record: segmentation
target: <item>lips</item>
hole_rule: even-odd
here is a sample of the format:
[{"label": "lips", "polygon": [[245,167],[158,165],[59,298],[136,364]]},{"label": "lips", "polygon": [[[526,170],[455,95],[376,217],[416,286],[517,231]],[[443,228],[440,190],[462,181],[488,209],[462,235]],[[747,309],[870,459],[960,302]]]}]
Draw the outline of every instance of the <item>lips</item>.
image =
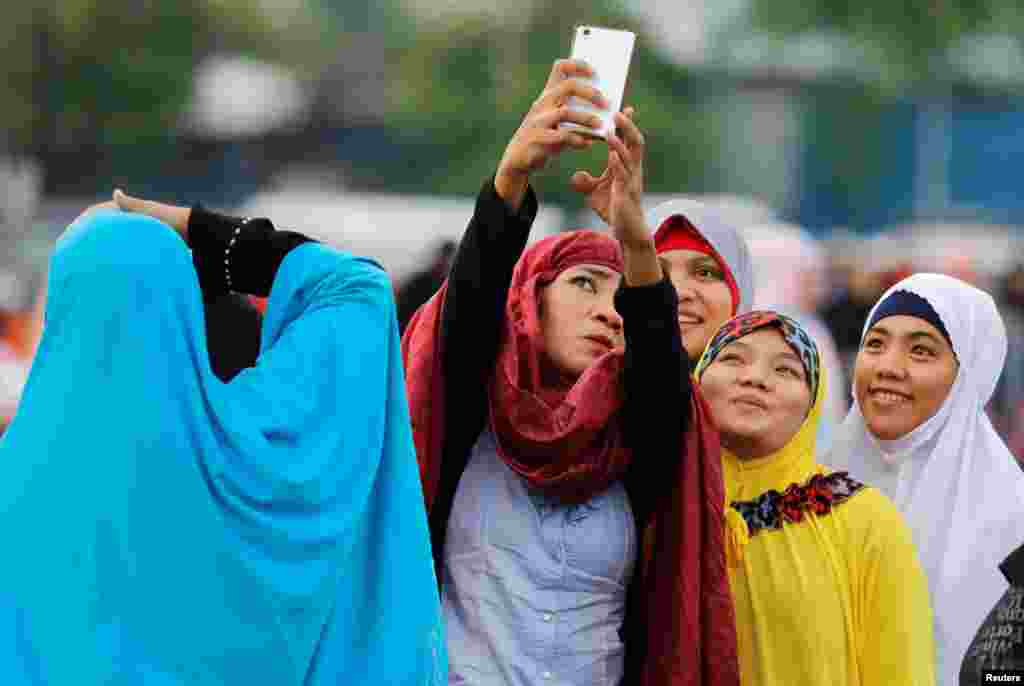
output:
[{"label": "lips", "polygon": [[894,407],[911,402],[912,396],[903,392],[892,389],[882,387],[870,388],[867,397],[877,404],[883,406],[890,406]]},{"label": "lips", "polygon": [[750,395],[741,395],[733,398],[732,401],[735,404],[744,405],[766,411],[768,408],[766,403],[761,399],[756,396]]},{"label": "lips", "polygon": [[697,325],[703,323],[705,319],[694,313],[683,311],[678,312],[678,320],[680,324],[691,325]]},{"label": "lips", "polygon": [[611,337],[600,335],[590,335],[585,337],[585,339],[602,346],[610,350],[615,347],[615,343]]}]

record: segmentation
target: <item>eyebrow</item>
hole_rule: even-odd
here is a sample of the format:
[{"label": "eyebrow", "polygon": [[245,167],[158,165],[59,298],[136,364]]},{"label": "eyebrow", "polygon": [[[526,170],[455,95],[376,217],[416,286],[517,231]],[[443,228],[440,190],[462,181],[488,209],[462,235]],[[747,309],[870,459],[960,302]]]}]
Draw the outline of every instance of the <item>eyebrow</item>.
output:
[{"label": "eyebrow", "polygon": [[603,280],[607,280],[618,277],[620,275],[613,271],[607,271],[595,268],[587,267],[581,267],[580,270]]},{"label": "eyebrow", "polygon": [[688,262],[689,266],[712,265],[717,269],[721,269],[718,261],[713,255],[699,255],[691,258]]},{"label": "eyebrow", "polygon": [[[786,351],[778,353],[773,357],[780,358],[796,363],[803,370],[803,362],[796,354],[790,351]],[[753,346],[740,340],[737,340],[732,342],[722,350],[723,353],[726,349],[736,347],[745,350],[750,350]]]},{"label": "eyebrow", "polygon": [[[917,330],[903,336],[911,341],[925,339],[941,345],[941,341],[935,336],[929,332],[922,330]],[[875,326],[870,329],[868,334],[877,333],[891,338],[893,335],[889,330],[881,326]]]}]

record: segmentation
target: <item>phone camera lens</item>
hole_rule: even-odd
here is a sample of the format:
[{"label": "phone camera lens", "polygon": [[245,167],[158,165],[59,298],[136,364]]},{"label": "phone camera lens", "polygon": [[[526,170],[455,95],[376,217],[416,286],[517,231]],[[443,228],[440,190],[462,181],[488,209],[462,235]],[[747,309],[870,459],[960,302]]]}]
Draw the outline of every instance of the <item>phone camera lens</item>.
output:
[{"label": "phone camera lens", "polygon": [[589,36],[590,34],[590,30],[589,28],[585,28],[584,30],[583,28],[583,35],[585,36]]}]

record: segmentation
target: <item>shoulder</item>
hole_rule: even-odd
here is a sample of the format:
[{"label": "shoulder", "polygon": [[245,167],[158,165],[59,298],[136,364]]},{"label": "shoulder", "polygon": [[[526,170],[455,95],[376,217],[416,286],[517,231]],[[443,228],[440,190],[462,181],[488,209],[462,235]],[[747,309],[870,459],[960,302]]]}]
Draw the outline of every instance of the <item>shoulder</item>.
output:
[{"label": "shoulder", "polygon": [[844,505],[846,523],[850,536],[850,541],[868,555],[875,555],[887,550],[903,549],[914,550],[911,532],[905,518],[892,500],[875,487],[866,485]]}]

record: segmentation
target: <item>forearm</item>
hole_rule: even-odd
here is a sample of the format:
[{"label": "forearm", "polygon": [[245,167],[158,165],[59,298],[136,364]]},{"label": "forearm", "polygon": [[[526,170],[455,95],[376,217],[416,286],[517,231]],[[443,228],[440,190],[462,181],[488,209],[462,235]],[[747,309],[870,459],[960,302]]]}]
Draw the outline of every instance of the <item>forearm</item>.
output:
[{"label": "forearm", "polygon": [[297,246],[313,240],[296,232],[275,230],[273,224],[267,219],[245,220],[208,211],[197,205],[191,210],[187,231],[204,299],[210,299],[231,291],[263,296],[268,296],[277,271],[286,255]]},{"label": "forearm", "polygon": [[643,522],[656,505],[669,469],[679,457],[689,415],[689,406],[692,389],[677,319],[678,308],[676,291],[666,276],[651,285],[622,286],[616,294],[616,307],[623,316],[625,336],[623,429],[626,443],[635,455],[626,478],[631,492],[642,497],[633,499]]},{"label": "forearm", "polygon": [[521,209],[529,189],[528,177],[523,174],[510,174],[499,169],[494,180],[494,187],[497,194],[509,207],[512,211],[517,212]]},{"label": "forearm", "polygon": [[536,198],[528,188],[522,207],[517,212],[501,198],[492,182],[488,180],[478,197],[474,215],[461,241],[449,275],[442,316],[442,331],[445,369],[453,371],[452,377],[462,378],[478,387],[494,365],[513,269],[526,245],[537,208]]},{"label": "forearm", "polygon": [[635,243],[620,241],[623,255],[624,271],[624,280],[629,287],[654,285],[663,279],[663,275],[653,239],[649,239]]}]

